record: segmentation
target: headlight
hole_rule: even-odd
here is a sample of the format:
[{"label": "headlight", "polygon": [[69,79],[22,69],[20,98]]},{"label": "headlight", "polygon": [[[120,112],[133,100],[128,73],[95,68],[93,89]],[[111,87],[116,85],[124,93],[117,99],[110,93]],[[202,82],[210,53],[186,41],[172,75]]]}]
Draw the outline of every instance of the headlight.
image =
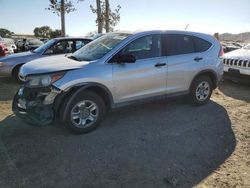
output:
[{"label": "headlight", "polygon": [[55,82],[60,79],[64,76],[65,72],[62,72],[58,73],[47,75],[32,76],[28,76],[27,78],[26,85],[28,87],[45,87],[49,86]]}]

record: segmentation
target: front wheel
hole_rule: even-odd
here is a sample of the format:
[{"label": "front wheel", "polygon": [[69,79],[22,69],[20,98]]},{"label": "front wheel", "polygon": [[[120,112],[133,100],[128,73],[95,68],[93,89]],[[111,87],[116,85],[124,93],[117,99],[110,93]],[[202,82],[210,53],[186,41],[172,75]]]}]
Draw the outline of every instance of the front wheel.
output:
[{"label": "front wheel", "polygon": [[212,92],[212,83],[211,79],[207,76],[201,76],[197,78],[196,78],[193,83],[191,87],[190,96],[192,103],[192,104],[197,105],[201,105],[206,104],[209,100],[211,96]]},{"label": "front wheel", "polygon": [[[96,93],[89,91],[83,91],[83,93],[79,93],[79,94],[75,96],[73,95],[74,98],[70,99],[63,105],[66,109],[63,109],[63,113],[61,115],[61,120],[65,119],[64,124],[70,131],[76,134],[80,134],[89,132],[97,128],[104,116],[105,112],[105,106],[103,101]],[[64,119],[63,115],[65,115]]]}]

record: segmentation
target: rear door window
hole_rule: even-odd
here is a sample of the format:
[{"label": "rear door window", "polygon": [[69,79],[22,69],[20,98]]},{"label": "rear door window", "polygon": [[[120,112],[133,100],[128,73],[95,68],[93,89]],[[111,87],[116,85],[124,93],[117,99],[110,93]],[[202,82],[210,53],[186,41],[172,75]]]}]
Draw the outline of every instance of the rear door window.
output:
[{"label": "rear door window", "polygon": [[191,36],[179,34],[167,34],[163,37],[164,45],[163,43],[164,49],[164,54],[169,55],[167,56],[175,55],[179,55],[193,53],[195,52],[195,49],[193,41]]}]

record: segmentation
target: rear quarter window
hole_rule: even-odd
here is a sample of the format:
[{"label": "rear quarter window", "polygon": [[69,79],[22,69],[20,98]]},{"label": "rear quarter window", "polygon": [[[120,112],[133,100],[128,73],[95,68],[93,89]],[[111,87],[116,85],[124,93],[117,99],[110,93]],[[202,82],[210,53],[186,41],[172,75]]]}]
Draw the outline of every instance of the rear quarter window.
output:
[{"label": "rear quarter window", "polygon": [[193,36],[193,38],[192,36],[194,44],[195,50],[195,52],[203,52],[208,50],[212,45],[211,43],[203,39],[196,37]]}]

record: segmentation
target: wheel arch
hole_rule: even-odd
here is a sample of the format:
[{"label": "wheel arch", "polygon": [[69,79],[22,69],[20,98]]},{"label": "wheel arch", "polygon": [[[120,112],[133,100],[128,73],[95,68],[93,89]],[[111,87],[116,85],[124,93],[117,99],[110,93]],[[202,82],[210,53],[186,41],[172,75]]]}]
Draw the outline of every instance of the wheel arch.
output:
[{"label": "wheel arch", "polygon": [[21,64],[16,64],[16,65],[12,67],[11,72],[11,76],[13,77],[15,73],[15,71],[16,69],[21,67],[21,66],[25,64],[26,63],[19,63]]},{"label": "wheel arch", "polygon": [[191,85],[190,83],[189,92],[194,82],[198,77],[203,76],[208,76],[211,80],[213,85],[213,89],[215,89],[217,86],[218,82],[218,78],[216,72],[212,70],[204,70],[196,74],[192,80]]},{"label": "wheel arch", "polygon": [[[58,118],[59,113],[60,114],[61,114],[60,109],[62,110],[62,108],[61,108],[64,102],[64,100],[69,100],[68,104],[69,103],[73,100],[73,98],[82,92],[86,91],[86,90],[94,92],[101,97],[105,104],[107,110],[110,110],[113,106],[114,105],[113,98],[111,93],[107,87],[101,84],[97,83],[86,83],[88,84],[76,85],[71,87],[67,89],[67,91],[62,93],[62,94],[57,97],[54,103],[55,105],[55,113]],[[63,115],[64,118],[65,116],[65,114],[64,113],[68,110],[66,109],[65,108]],[[67,109],[67,106],[66,107]]]}]

